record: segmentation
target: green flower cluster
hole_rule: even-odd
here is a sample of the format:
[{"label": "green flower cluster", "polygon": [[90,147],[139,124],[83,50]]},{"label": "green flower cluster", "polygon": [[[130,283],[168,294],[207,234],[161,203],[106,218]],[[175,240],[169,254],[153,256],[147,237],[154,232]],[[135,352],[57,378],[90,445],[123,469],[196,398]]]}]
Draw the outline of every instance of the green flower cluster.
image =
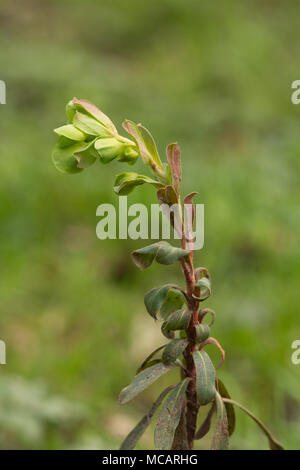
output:
[{"label": "green flower cluster", "polygon": [[109,118],[93,104],[85,100],[79,100],[75,98],[66,105],[66,112],[68,119],[68,123],[56,129],[55,132],[59,135],[59,139],[52,153],[52,159],[57,169],[66,173],[77,173],[90,166],[98,159],[103,163],[108,163],[114,159],[131,164],[135,163],[139,155],[137,144],[131,140],[119,135],[117,129]]}]

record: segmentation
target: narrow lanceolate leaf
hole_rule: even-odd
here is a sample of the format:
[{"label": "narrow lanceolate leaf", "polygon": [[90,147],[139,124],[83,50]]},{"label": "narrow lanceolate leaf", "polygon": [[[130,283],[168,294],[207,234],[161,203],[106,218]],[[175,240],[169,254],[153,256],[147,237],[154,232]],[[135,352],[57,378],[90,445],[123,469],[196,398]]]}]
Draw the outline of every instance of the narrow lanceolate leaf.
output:
[{"label": "narrow lanceolate leaf", "polygon": [[157,150],[156,145],[152,136],[148,130],[140,124],[136,125],[133,121],[126,120],[123,124],[123,127],[128,133],[135,141],[139,149],[140,153],[142,159],[145,164],[152,167],[157,166],[162,169],[163,167]]},{"label": "narrow lanceolate leaf", "polygon": [[[235,429],[235,423],[236,421],[234,408],[232,404],[230,403],[226,403],[225,401],[225,406],[227,415],[228,423],[228,429],[229,435],[230,437],[233,433]],[[231,398],[228,391],[223,382],[219,379],[218,380],[218,390],[220,394],[223,399],[226,398],[231,399]]]},{"label": "narrow lanceolate leaf", "polygon": [[186,450],[189,448],[188,441],[187,432],[186,419],[186,415],[185,408],[183,407],[179,423],[176,429],[172,445],[171,450]]},{"label": "narrow lanceolate leaf", "polygon": [[161,404],[163,400],[166,396],[175,386],[170,386],[164,390],[159,396],[152,406],[148,414],[145,415],[128,435],[125,439],[121,445],[120,450],[130,450],[134,449],[137,443],[143,434],[150,423],[153,416]]},{"label": "narrow lanceolate leaf", "polygon": [[158,422],[156,426],[154,435],[155,445],[156,449],[162,450],[166,450],[171,449],[176,429],[179,423],[182,411],[182,407],[185,400],[185,393],[190,379],[186,378],[175,387],[174,390],[170,393],[165,402],[159,415]]},{"label": "narrow lanceolate leaf", "polygon": [[202,351],[193,351],[193,357],[196,369],[196,379],[197,395],[198,401],[200,405],[206,405],[214,399],[215,395],[215,370],[212,362],[210,358],[206,352]]},{"label": "narrow lanceolate leaf", "polygon": [[149,386],[161,376],[173,368],[176,365],[174,364],[167,366],[162,363],[158,363],[144,370],[134,377],[133,381],[126,387],[121,391],[119,398],[119,403],[124,404],[128,402],[144,390]]},{"label": "narrow lanceolate leaf", "polygon": [[260,419],[255,416],[255,415],[242,405],[239,403],[233,400],[226,398],[222,400],[226,403],[230,403],[233,405],[238,407],[251,417],[257,424],[261,429],[267,437],[269,442],[269,446],[271,450],[284,450],[284,448],[281,443],[277,441],[271,433],[269,429],[264,425]]},{"label": "narrow lanceolate leaf", "polygon": [[157,243],[156,243],[137,250],[132,253],[132,258],[135,264],[142,270],[148,268],[153,262],[155,260],[160,264],[165,265],[169,265],[174,263],[188,254],[190,250],[185,250],[171,246],[168,242],[162,241]]},{"label": "narrow lanceolate leaf", "polygon": [[187,328],[188,327],[191,316],[191,312],[189,310],[185,309],[181,309],[176,311],[169,315],[167,319],[163,324],[161,329],[163,334],[168,338],[174,337],[169,333],[178,330],[183,330]]},{"label": "narrow lanceolate leaf", "polygon": [[195,439],[200,439],[204,437],[209,431],[211,426],[211,422],[213,414],[214,413],[216,408],[215,403],[213,403],[206,417],[201,425],[195,435]]},{"label": "narrow lanceolate leaf", "polygon": [[166,346],[163,352],[162,356],[162,360],[164,364],[168,365],[175,362],[177,358],[181,355],[186,348],[189,342],[185,339],[174,339],[168,344]]},{"label": "narrow lanceolate leaf", "polygon": [[178,197],[179,195],[180,186],[181,178],[181,172],[180,153],[180,149],[178,143],[173,143],[168,145],[166,150],[167,158],[169,165],[172,178],[172,183],[177,195]]},{"label": "narrow lanceolate leaf", "polygon": [[194,205],[192,200],[194,196],[198,194],[197,192],[193,192],[189,194],[184,198],[184,213],[185,233],[186,237],[188,240],[192,240],[192,235],[194,219],[195,211]]},{"label": "narrow lanceolate leaf", "polygon": [[151,353],[147,356],[147,357],[143,362],[137,372],[138,373],[142,371],[142,370],[146,368],[147,364],[152,360],[154,356],[166,346],[166,344],[163,345],[157,348]]},{"label": "narrow lanceolate leaf", "polygon": [[181,308],[184,302],[184,298],[183,294],[172,285],[168,284],[161,287],[153,288],[145,295],[144,300],[145,305],[148,312],[154,319],[158,319],[159,317],[164,319],[171,313]]},{"label": "narrow lanceolate leaf", "polygon": [[228,450],[229,444],[228,422],[226,413],[226,409],[224,403],[220,395],[216,390],[215,400],[216,398],[216,410],[217,414],[216,425],[215,431],[212,443],[211,450]]},{"label": "narrow lanceolate leaf", "polygon": [[117,176],[114,185],[114,190],[116,194],[121,195],[126,195],[130,193],[137,186],[145,184],[150,184],[158,188],[162,186],[159,182],[147,176],[138,174],[134,172],[123,172]]}]

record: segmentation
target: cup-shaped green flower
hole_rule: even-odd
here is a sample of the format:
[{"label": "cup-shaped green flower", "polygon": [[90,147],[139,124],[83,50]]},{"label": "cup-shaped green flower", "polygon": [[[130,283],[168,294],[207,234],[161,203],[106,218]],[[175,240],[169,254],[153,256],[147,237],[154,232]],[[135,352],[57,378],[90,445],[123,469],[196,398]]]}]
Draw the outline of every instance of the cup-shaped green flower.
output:
[{"label": "cup-shaped green flower", "polygon": [[59,135],[59,139],[52,153],[52,159],[57,169],[67,173],[77,173],[90,166],[98,159],[103,163],[108,163],[115,159],[127,163],[131,165],[135,163],[139,155],[139,151],[136,142],[119,135],[117,129],[109,118],[99,109],[91,103],[85,100],[79,100],[75,98],[66,105],[66,112],[68,119],[68,123],[56,129],[55,132]]}]

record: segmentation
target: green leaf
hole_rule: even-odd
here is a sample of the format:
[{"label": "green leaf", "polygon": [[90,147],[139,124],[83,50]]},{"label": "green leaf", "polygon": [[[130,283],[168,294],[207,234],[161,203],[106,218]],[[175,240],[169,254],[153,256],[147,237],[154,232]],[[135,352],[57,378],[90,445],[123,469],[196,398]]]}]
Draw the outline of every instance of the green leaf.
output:
[{"label": "green leaf", "polygon": [[62,147],[61,144],[62,141],[59,141],[55,146],[52,153],[52,160],[56,168],[60,171],[66,173],[79,173],[83,169],[78,167],[78,162],[74,156],[75,153],[86,148],[87,144],[84,142],[73,143],[73,144],[68,146]]},{"label": "green leaf", "polygon": [[185,393],[190,380],[189,378],[186,378],[176,386],[174,390],[170,393],[165,402],[159,415],[158,422],[156,426],[154,435],[155,445],[156,449],[161,450],[167,450],[171,449],[176,429],[179,423],[181,416],[183,403],[185,399]]},{"label": "green leaf", "polygon": [[213,403],[206,417],[201,425],[195,435],[195,439],[200,439],[204,437],[210,430],[212,417],[216,407],[215,408],[215,403]]},{"label": "green leaf", "polygon": [[167,146],[166,152],[169,165],[172,178],[172,184],[177,195],[178,197],[180,190],[181,174],[180,153],[180,149],[178,143],[172,143]]},{"label": "green leaf", "polygon": [[127,195],[137,186],[145,184],[151,184],[156,187],[160,187],[161,183],[147,176],[138,174],[134,172],[124,172],[117,175],[114,185],[114,190],[116,194],[121,195]]},{"label": "green leaf", "polygon": [[92,118],[87,115],[77,111],[73,119],[73,123],[76,128],[88,135],[94,136],[107,137],[111,137],[112,135],[111,131],[106,127],[96,120]]},{"label": "green leaf", "polygon": [[78,100],[77,98],[73,98],[73,99],[67,106],[67,113],[68,117],[72,119],[75,115],[74,110],[79,110],[87,114],[98,121],[103,125],[110,129],[112,133],[116,135],[118,134],[117,130],[112,122],[109,117],[104,114],[101,110],[87,100]]},{"label": "green leaf", "polygon": [[69,139],[75,141],[81,141],[85,140],[86,136],[86,134],[78,129],[73,125],[72,124],[68,124],[55,129],[54,128],[54,132],[61,136],[64,136]]},{"label": "green leaf", "polygon": [[126,387],[121,391],[119,398],[119,403],[122,405],[128,402],[144,390],[165,373],[171,370],[176,364],[169,365],[171,366],[166,366],[162,363],[158,363],[144,370],[134,377],[133,381]]},{"label": "green leaf", "polygon": [[188,344],[188,340],[184,339],[175,339],[166,345],[162,355],[162,360],[164,364],[168,365],[176,361],[176,360],[183,352],[186,348]]},{"label": "green leaf", "polygon": [[148,414],[145,415],[128,435],[125,439],[121,445],[120,450],[133,450],[135,447],[138,441],[141,437],[150,423],[153,416],[161,404],[166,395],[175,387],[173,386],[169,386],[160,394],[158,398],[153,404]]},{"label": "green leaf", "polygon": [[87,168],[93,164],[97,159],[97,154],[94,148],[94,142],[96,141],[92,141],[88,143],[87,143],[85,148],[79,150],[74,153],[74,156],[77,161],[78,162],[77,167],[82,169]]},{"label": "green leaf", "polygon": [[161,287],[153,288],[145,295],[144,300],[145,305],[148,312],[154,319],[158,319],[158,317],[165,319],[169,314],[181,308],[184,302],[184,298],[182,293],[173,286],[168,284]]},{"label": "green leaf", "polygon": [[[157,348],[147,356],[147,357],[143,362],[137,372],[138,373],[145,369],[147,366],[148,368],[149,361],[151,361],[154,356],[166,346],[166,344],[163,345]],[[159,362],[161,362],[160,360]]]},{"label": "green leaf", "polygon": [[229,403],[233,405],[238,407],[251,417],[261,429],[267,437],[269,442],[270,449],[273,450],[284,450],[284,448],[281,443],[276,440],[273,436],[268,428],[264,425],[260,419],[255,416],[255,415],[242,405],[239,403],[233,400],[226,398],[222,399],[225,403]]},{"label": "green leaf", "polygon": [[[230,403],[225,403],[226,412],[228,421],[228,429],[229,435],[230,437],[233,433],[235,429],[235,423],[236,421],[234,408],[232,404]],[[231,399],[230,395],[228,391],[223,382],[219,379],[218,380],[218,390],[222,398],[226,398]]]},{"label": "green leaf", "polygon": [[198,401],[200,405],[206,405],[214,399],[216,390],[215,389],[215,370],[212,362],[210,358],[206,352],[202,351],[193,351],[193,357],[196,369],[196,379],[197,395]]},{"label": "green leaf", "polygon": [[148,268],[153,262],[155,260],[160,264],[165,265],[169,265],[174,263],[182,258],[188,254],[190,250],[185,250],[171,246],[168,242],[163,241],[156,243],[137,250],[132,253],[132,258],[135,264],[142,270]]},{"label": "green leaf", "polygon": [[200,289],[200,293],[199,298],[200,300],[204,300],[210,296],[211,294],[211,283],[210,279],[206,278],[207,277],[203,277],[197,281],[195,285],[195,287],[201,288]]},{"label": "green leaf", "polygon": [[227,418],[226,411],[222,398],[216,390],[215,401],[216,399],[216,410],[217,414],[216,425],[215,431],[212,443],[211,450],[228,450],[229,444],[228,422]]},{"label": "green leaf", "polygon": [[188,327],[190,320],[191,316],[191,312],[189,310],[185,309],[181,309],[174,312],[168,316],[167,320],[163,323],[162,328],[162,333],[168,338],[172,338],[173,335],[170,335],[170,332],[178,330],[186,329]]},{"label": "green leaf", "polygon": [[177,427],[175,432],[171,450],[185,450],[189,449],[187,433],[186,419],[186,415],[185,410],[183,407],[179,423]]},{"label": "green leaf", "polygon": [[195,324],[196,342],[199,343],[200,343],[206,340],[210,335],[210,327],[206,324],[197,324],[196,326]]},{"label": "green leaf", "polygon": [[148,130],[140,124],[136,125],[133,121],[126,120],[123,124],[123,127],[128,133],[136,142],[140,152],[141,157],[144,163],[149,166],[153,167],[153,165],[157,166],[162,169],[163,167],[159,156],[157,150],[154,140],[152,136]]}]

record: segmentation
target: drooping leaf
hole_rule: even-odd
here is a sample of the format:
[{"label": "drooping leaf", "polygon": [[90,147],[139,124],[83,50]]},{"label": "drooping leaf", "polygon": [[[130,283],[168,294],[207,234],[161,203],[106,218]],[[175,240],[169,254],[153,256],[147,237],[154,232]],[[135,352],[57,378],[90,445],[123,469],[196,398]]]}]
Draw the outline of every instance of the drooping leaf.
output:
[{"label": "drooping leaf", "polygon": [[220,368],[223,364],[225,360],[225,352],[221,345],[220,344],[215,338],[211,337],[210,337],[200,344],[199,349],[200,350],[201,350],[208,344],[214,344],[219,350],[221,352],[222,358],[220,362],[217,367],[218,368]]},{"label": "drooping leaf", "polygon": [[216,316],[215,312],[212,310],[208,308],[207,308],[199,310],[198,319],[200,323],[204,320],[203,319],[207,313],[210,313],[212,318],[209,324],[207,325],[210,327],[212,326],[215,320]]},{"label": "drooping leaf", "polygon": [[146,165],[151,166],[155,165],[162,169],[163,167],[159,156],[157,150],[154,140],[152,136],[148,130],[140,124],[136,125],[133,121],[126,120],[123,124],[124,128],[128,133],[135,141],[139,149],[141,157],[143,161]]},{"label": "drooping leaf", "polygon": [[198,401],[200,405],[206,405],[214,399],[215,395],[215,370],[212,362],[210,358],[206,352],[202,351],[193,351],[193,357],[196,369],[196,379],[197,395]]},{"label": "drooping leaf", "polygon": [[169,165],[172,178],[172,184],[174,188],[177,195],[178,197],[180,190],[181,174],[180,151],[180,149],[178,143],[173,143],[168,145],[166,150],[167,158]]},{"label": "drooping leaf", "polygon": [[199,343],[200,343],[204,341],[209,337],[210,333],[210,327],[206,324],[197,324],[196,326],[195,324],[196,342]]},{"label": "drooping leaf", "polygon": [[186,418],[186,411],[184,407],[182,409],[180,420],[175,432],[171,450],[189,450],[187,433]]},{"label": "drooping leaf", "polygon": [[128,402],[144,390],[149,386],[161,376],[172,369],[176,365],[174,364],[167,366],[162,363],[158,363],[144,370],[134,377],[133,381],[126,387],[122,390],[119,396],[119,403],[122,405]]},{"label": "drooping leaf", "polygon": [[145,184],[150,184],[156,187],[163,186],[159,182],[151,178],[144,175],[140,175],[134,172],[124,172],[117,175],[114,185],[114,190],[116,194],[121,195],[127,195],[137,186]]},{"label": "drooping leaf", "polygon": [[155,259],[159,264],[165,265],[169,265],[174,263],[182,258],[188,254],[190,250],[185,250],[171,246],[168,242],[164,241],[159,242],[137,250],[132,253],[132,258],[135,264],[142,270],[149,268]]},{"label": "drooping leaf", "polygon": [[203,277],[197,281],[195,285],[195,287],[199,289],[200,293],[198,296],[199,300],[203,300],[202,301],[208,298],[211,294],[211,283],[210,279],[206,278],[207,277]]},{"label": "drooping leaf", "polygon": [[168,396],[165,402],[159,415],[158,421],[156,426],[154,435],[155,445],[156,449],[161,450],[167,450],[171,449],[176,429],[179,423],[182,411],[182,407],[185,399],[185,393],[190,379],[186,378],[176,386],[172,392]]},{"label": "drooping leaf", "polygon": [[271,433],[269,429],[262,423],[262,421],[246,408],[244,406],[237,402],[228,398],[223,398],[224,403],[229,403],[233,405],[238,407],[251,417],[257,424],[267,437],[269,442],[270,449],[273,450],[284,450],[284,448],[281,443],[277,441]]},{"label": "drooping leaf", "polygon": [[220,394],[216,391],[215,399],[216,401],[216,409],[217,415],[215,431],[212,443],[211,450],[228,450],[229,444],[228,422],[226,413],[226,409],[224,403]]},{"label": "drooping leaf", "polygon": [[164,364],[168,365],[176,361],[176,360],[183,352],[186,348],[189,342],[185,339],[174,339],[169,343],[167,344],[163,352],[162,356],[162,360]]},{"label": "drooping leaf", "polygon": [[[149,361],[151,361],[156,354],[164,348],[167,344],[165,344],[157,348],[147,356],[147,357],[143,362],[137,371],[137,374],[146,368],[146,365],[148,368]],[[151,365],[153,365],[152,363]]]},{"label": "drooping leaf", "polygon": [[169,284],[160,287],[154,288],[149,291],[145,296],[144,301],[146,308],[149,314],[155,319],[161,318],[165,318],[171,313],[181,308],[184,302],[184,297],[182,293],[173,286]]},{"label": "drooping leaf", "polygon": [[[226,403],[225,401],[225,406],[227,415],[228,423],[228,429],[229,435],[230,437],[233,433],[235,429],[235,423],[236,421],[234,408],[232,404],[230,403]],[[226,398],[231,399],[230,395],[228,391],[223,382],[219,379],[218,380],[218,390],[222,398]]]},{"label": "drooping leaf", "polygon": [[204,437],[209,431],[211,426],[211,422],[213,414],[215,411],[216,407],[214,402],[211,407],[206,417],[201,425],[195,435],[195,439],[200,439]]},{"label": "drooping leaf", "polygon": [[120,450],[130,450],[134,449],[137,443],[149,425],[153,416],[161,404],[166,395],[175,387],[173,386],[169,386],[160,394],[158,398],[153,404],[148,414],[145,415],[128,435],[125,439],[121,445]]},{"label": "drooping leaf", "polygon": [[190,320],[191,316],[191,312],[189,310],[185,309],[180,309],[170,314],[166,320],[163,324],[161,330],[164,335],[168,338],[172,338],[174,336],[173,335],[169,333],[178,330],[186,329],[188,327]]}]

